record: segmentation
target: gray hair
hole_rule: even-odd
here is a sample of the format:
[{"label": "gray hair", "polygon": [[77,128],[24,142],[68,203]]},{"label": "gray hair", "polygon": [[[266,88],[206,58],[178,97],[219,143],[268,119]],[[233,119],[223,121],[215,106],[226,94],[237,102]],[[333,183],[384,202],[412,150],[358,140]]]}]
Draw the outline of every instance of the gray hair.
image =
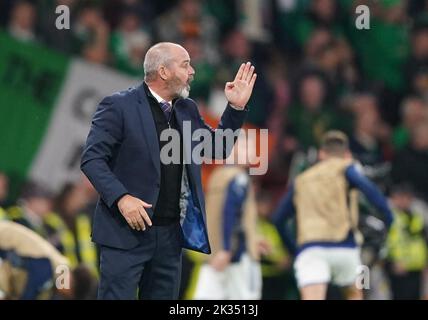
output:
[{"label": "gray hair", "polygon": [[143,68],[144,66],[144,80],[147,82],[153,81],[157,78],[157,74],[158,68],[162,65],[166,66],[170,63],[173,58],[171,50],[170,51],[171,46],[180,46],[176,44],[169,42],[160,42],[150,47],[145,56],[144,63]]}]

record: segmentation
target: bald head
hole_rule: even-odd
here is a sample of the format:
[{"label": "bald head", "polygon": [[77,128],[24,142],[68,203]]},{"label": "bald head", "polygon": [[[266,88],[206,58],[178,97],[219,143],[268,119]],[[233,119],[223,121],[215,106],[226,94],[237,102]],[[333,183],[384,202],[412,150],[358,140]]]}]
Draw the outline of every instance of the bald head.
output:
[{"label": "bald head", "polygon": [[170,101],[175,98],[187,98],[190,91],[190,84],[193,79],[194,74],[194,70],[190,64],[190,58],[188,52],[181,46],[177,44],[168,42],[162,42],[153,46],[147,51],[144,62],[145,81],[149,86],[153,90],[165,100]]},{"label": "bald head", "polygon": [[158,76],[158,71],[161,66],[165,66],[168,67],[177,55],[177,52],[187,52],[183,47],[177,44],[170,42],[161,42],[152,46],[147,52],[145,56],[144,63],[144,75],[145,73],[144,81],[149,82],[154,81]]}]

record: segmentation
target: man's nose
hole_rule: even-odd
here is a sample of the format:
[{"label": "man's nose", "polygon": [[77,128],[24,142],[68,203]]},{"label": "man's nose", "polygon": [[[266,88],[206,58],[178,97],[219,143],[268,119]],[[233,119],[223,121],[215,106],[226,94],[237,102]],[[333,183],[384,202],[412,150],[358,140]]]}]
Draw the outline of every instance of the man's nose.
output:
[{"label": "man's nose", "polygon": [[189,75],[193,75],[192,76],[195,74],[195,70],[194,69],[190,64],[189,69]]}]

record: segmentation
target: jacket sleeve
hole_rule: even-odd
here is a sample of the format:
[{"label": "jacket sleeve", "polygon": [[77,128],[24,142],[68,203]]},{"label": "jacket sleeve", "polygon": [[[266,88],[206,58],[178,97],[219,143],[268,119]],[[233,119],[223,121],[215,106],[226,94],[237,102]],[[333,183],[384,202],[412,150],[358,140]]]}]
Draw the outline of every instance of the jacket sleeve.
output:
[{"label": "jacket sleeve", "polygon": [[226,108],[223,113],[217,129],[215,129],[206,124],[200,113],[195,103],[195,106],[197,117],[201,127],[207,129],[211,132],[211,141],[212,145],[209,149],[212,153],[209,155],[204,154],[205,157],[215,159],[225,159],[229,156],[236,141],[239,135],[239,130],[242,126],[248,113],[248,108],[246,107],[242,110],[238,110],[227,104]]},{"label": "jacket sleeve", "polygon": [[100,195],[104,202],[111,208],[121,196],[129,192],[117,178],[110,168],[110,163],[115,151],[121,144],[123,133],[123,117],[119,106],[115,103],[111,97],[106,97],[98,106],[92,120],[92,124],[87,139],[82,156],[81,163],[81,169],[91,182]]}]

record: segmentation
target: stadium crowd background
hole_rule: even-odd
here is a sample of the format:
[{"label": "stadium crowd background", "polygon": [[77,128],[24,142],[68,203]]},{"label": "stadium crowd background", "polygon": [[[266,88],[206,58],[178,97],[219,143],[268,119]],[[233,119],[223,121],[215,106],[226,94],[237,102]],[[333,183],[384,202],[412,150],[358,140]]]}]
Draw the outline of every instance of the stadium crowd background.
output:
[{"label": "stadium crowd background", "polygon": [[[371,267],[371,285],[365,294],[368,299],[399,297],[399,292],[421,290],[421,297],[428,297],[427,256],[427,232],[428,211],[425,204],[428,200],[428,0],[380,0],[376,1],[352,0],[251,0],[195,0],[161,1],[113,0],[109,1],[47,0],[33,1],[3,0],[0,4],[0,29],[18,41],[36,43],[69,56],[77,56],[90,63],[103,65],[142,80],[142,61],[149,46],[159,41],[173,41],[181,44],[189,51],[196,73],[190,96],[197,101],[208,121],[215,123],[224,108],[223,87],[242,61],[253,61],[259,75],[251,101],[248,126],[269,129],[270,137],[269,167],[266,175],[253,177],[257,190],[260,229],[270,250],[263,260],[264,283],[263,298],[298,299],[293,276],[291,260],[269,221],[269,216],[294,174],[315,161],[317,143],[327,129],[340,129],[349,134],[351,149],[364,170],[403,211],[424,217],[423,226],[419,228],[407,220],[408,238],[423,240],[409,259],[418,260],[417,266],[405,263],[408,242],[385,235],[367,219],[361,218],[366,237],[365,245],[372,254],[366,261]],[[20,210],[21,206],[30,206],[39,218],[32,217],[34,225],[43,225],[42,234],[71,258],[74,267],[82,261],[90,265],[89,271],[82,268],[75,298],[92,298],[96,287],[96,259],[89,240],[88,222],[98,195],[84,178],[76,179],[56,190],[47,190],[37,181],[23,184],[23,193],[8,195],[8,185],[14,185],[13,173],[0,166],[0,204],[9,218],[27,223]],[[55,7],[60,4],[68,5],[71,11],[71,27],[68,31],[55,29]],[[365,3],[370,9],[370,30],[356,29],[355,6]],[[184,261],[182,298],[187,298],[192,284],[192,266],[198,262],[191,255]],[[386,237],[388,246],[379,245]],[[371,211],[362,205],[362,212]],[[0,105],[4,116],[6,106]],[[330,295],[337,297],[333,287]],[[76,237],[77,227],[82,229]]]}]

